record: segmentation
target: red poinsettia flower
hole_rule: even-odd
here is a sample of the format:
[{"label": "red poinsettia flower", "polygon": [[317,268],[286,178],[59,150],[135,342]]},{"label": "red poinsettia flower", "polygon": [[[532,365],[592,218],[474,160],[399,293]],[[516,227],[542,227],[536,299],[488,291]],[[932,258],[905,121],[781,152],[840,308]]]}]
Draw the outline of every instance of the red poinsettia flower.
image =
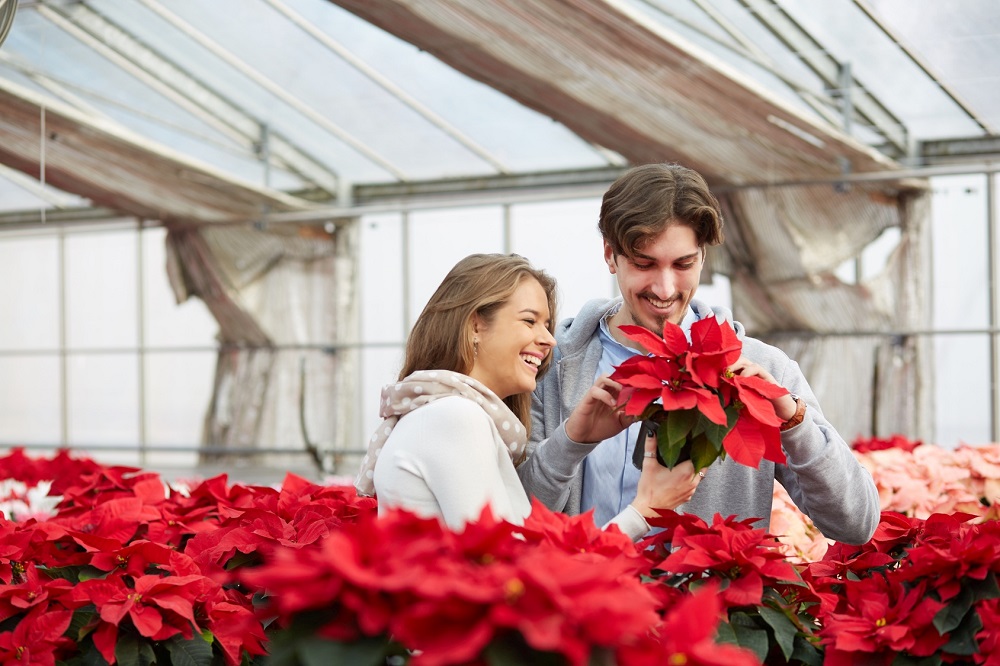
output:
[{"label": "red poinsettia flower", "polygon": [[51,602],[56,601],[62,606],[71,609],[79,605],[71,602],[72,582],[62,579],[50,579],[44,576],[39,576],[38,570],[32,562],[24,566],[23,582],[4,586],[0,586],[0,622],[38,607],[47,608]]},{"label": "red poinsettia flower", "polygon": [[715,641],[715,631],[724,615],[717,584],[711,583],[683,599],[667,613],[659,632],[662,654],[660,664],[683,664],[687,666],[753,666],[760,663],[751,650],[730,645],[720,644]]},{"label": "red poinsettia flower", "polygon": [[928,580],[911,587],[906,586],[900,581],[889,577],[875,576],[851,582],[845,586],[846,600],[846,611],[842,613],[831,613],[821,617],[822,627],[819,633],[823,643],[827,646],[825,664],[836,666],[855,664],[881,657],[888,663],[899,653],[905,652],[914,657],[930,656],[947,642],[947,637],[941,635],[934,625],[934,617],[945,605],[929,595]]},{"label": "red poinsettia flower", "polygon": [[216,591],[214,596],[205,604],[204,612],[207,617],[207,627],[222,650],[226,663],[230,666],[236,666],[242,662],[243,651],[251,657],[266,654],[265,643],[267,639],[262,624],[256,616],[251,603],[242,595],[234,590],[227,590],[220,587]]},{"label": "red poinsettia flower", "polygon": [[199,628],[195,620],[194,604],[205,600],[208,594],[217,586],[208,578],[198,575],[178,577],[170,576],[146,575],[136,578],[132,587],[121,574],[114,574],[106,578],[81,581],[74,589],[75,597],[92,602],[97,609],[101,621],[93,635],[95,645],[107,661],[113,664],[115,660],[114,651],[121,622],[128,618],[140,635],[155,641],[164,640],[178,634],[189,639]]},{"label": "red poinsettia flower", "polygon": [[699,384],[713,388],[718,388],[726,370],[739,359],[743,345],[728,322],[719,323],[713,316],[696,322],[691,327],[691,344],[685,359],[686,369]]},{"label": "red poinsettia flower", "polygon": [[0,633],[0,663],[7,664],[54,666],[57,654],[67,652],[74,644],[72,640],[63,636],[70,624],[72,617],[72,610],[51,610],[38,605],[24,617],[20,619],[11,631]]},{"label": "red poinsettia flower", "polygon": [[[763,458],[780,464],[785,462],[778,429],[782,422],[775,412],[772,400],[787,394],[787,390],[757,377],[736,376],[728,370],[740,357],[743,345],[729,324],[710,317],[692,324],[690,344],[680,326],[665,322],[662,338],[639,326],[621,326],[620,330],[648,350],[648,355],[630,357],[617,367],[611,378],[624,386],[620,397],[626,414],[669,423],[668,435],[660,434],[660,451],[665,460],[678,460],[677,447],[683,447],[687,439],[703,438],[697,453],[690,456],[698,469],[708,465],[721,454],[728,455],[741,464],[758,467]],[[669,415],[685,413],[690,415],[675,419]]]},{"label": "red poinsettia flower", "polygon": [[696,516],[671,512],[661,512],[663,517],[651,519],[649,524],[667,527],[664,532],[649,538],[648,543],[669,542],[670,552],[654,567],[675,574],[712,574],[728,582],[720,592],[721,599],[730,606],[760,605],[765,585],[772,586],[799,581],[799,575],[781,552],[777,540],[763,530],[752,528],[753,519],[739,521],[733,516],[724,519],[716,513],[710,526]]}]

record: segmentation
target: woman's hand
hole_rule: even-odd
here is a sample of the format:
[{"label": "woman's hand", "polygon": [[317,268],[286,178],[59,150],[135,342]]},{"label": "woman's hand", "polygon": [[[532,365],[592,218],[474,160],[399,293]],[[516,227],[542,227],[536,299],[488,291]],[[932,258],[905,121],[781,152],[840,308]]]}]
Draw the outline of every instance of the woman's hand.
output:
[{"label": "woman's hand", "polygon": [[654,517],[658,515],[655,509],[674,509],[690,500],[703,477],[701,473],[696,473],[691,460],[680,463],[669,469],[663,466],[656,460],[655,453],[657,442],[655,435],[649,435],[644,444],[645,455],[637,489],[637,494],[631,505],[646,518]]},{"label": "woman's hand", "polygon": [[[745,377],[756,376],[772,384],[780,386],[776,379],[762,367],[742,356],[727,369],[731,372]],[[785,421],[791,418],[795,414],[797,407],[796,401],[792,397],[787,393],[771,401],[778,417]]]},{"label": "woman's hand", "polygon": [[630,425],[635,422],[636,418],[625,415],[623,410],[619,408],[618,399],[622,386],[605,375],[596,380],[566,421],[565,430],[568,437],[577,443],[589,443],[600,442],[617,434]]}]

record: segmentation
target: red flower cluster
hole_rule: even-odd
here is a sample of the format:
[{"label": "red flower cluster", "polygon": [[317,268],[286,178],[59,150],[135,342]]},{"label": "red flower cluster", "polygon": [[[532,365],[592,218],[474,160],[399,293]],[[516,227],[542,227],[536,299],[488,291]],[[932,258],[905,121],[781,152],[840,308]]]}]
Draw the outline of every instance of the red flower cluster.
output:
[{"label": "red flower cluster", "polygon": [[64,453],[34,463],[18,450],[0,461],[0,467],[27,484],[49,479],[62,495],[55,518],[14,523],[0,518],[0,659],[3,663],[50,664],[92,651],[87,659],[116,663],[123,639],[140,653],[140,660],[168,662],[175,651],[179,662],[196,654],[232,665],[264,652],[265,633],[249,594],[231,586],[233,574],[226,568],[253,561],[258,550],[269,543],[310,543],[357,516],[375,513],[375,500],[355,497],[353,489],[322,487],[290,475],[281,490],[227,484],[224,475],[199,484],[187,495],[171,491],[157,475],[123,467],[104,467],[85,459],[76,461]]},{"label": "red flower cluster", "polygon": [[662,338],[639,326],[620,326],[621,331],[649,351],[649,355],[629,358],[617,367],[611,378],[626,387],[622,394],[626,414],[665,423],[657,432],[662,459],[671,466],[677,461],[681,448],[688,442],[691,447],[690,456],[697,470],[706,467],[718,457],[728,455],[738,462],[756,468],[762,458],[780,463],[785,461],[778,428],[783,421],[776,414],[771,400],[786,394],[787,390],[757,377],[734,374],[728,370],[741,356],[742,344],[728,322],[719,323],[713,316],[692,324],[690,343],[681,327],[666,321]]},{"label": "red flower cluster", "polygon": [[874,437],[868,438],[858,437],[852,443],[851,448],[857,452],[864,453],[875,451],[893,449],[897,449],[908,452],[912,452],[917,447],[922,445],[922,441],[918,440],[912,440],[900,434],[894,434],[888,438],[882,438]]},{"label": "red flower cluster", "polygon": [[813,610],[822,628],[817,634],[826,647],[826,664],[890,663],[901,654],[916,658],[938,656],[952,662],[1000,664],[1000,653],[996,649],[996,600],[1000,595],[996,577],[1000,570],[1000,528],[995,521],[977,524],[967,522],[974,516],[963,514],[933,514],[926,521],[884,511],[882,521],[872,541],[860,547],[835,544],[828,551],[823,561],[806,565],[802,575],[822,600]]},{"label": "red flower cluster", "polygon": [[[715,645],[714,632],[721,610],[710,592],[688,606],[685,615],[661,622],[657,597],[639,578],[650,566],[628,538],[615,531],[598,531],[589,515],[569,519],[536,503],[523,528],[494,520],[488,509],[461,533],[450,532],[437,521],[394,510],[378,519],[364,518],[326,537],[314,549],[275,548],[264,566],[243,572],[241,579],[250,586],[265,589],[280,624],[290,628],[296,620],[322,612],[318,635],[346,642],[387,635],[409,650],[416,650],[412,663],[427,666],[474,663],[493,648],[523,641],[529,655],[558,654],[570,664],[586,664],[596,653],[611,655],[618,664],[682,663],[727,666],[756,663],[745,651]],[[672,633],[683,625],[685,634]]]}]

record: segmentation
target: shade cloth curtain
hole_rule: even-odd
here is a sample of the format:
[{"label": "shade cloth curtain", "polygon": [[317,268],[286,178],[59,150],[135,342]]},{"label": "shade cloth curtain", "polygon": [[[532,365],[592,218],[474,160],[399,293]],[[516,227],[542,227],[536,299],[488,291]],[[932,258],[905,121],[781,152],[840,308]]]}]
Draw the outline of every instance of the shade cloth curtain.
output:
[{"label": "shade cloth curtain", "polygon": [[[933,397],[932,348],[928,337],[911,334],[930,329],[931,304],[930,297],[929,191],[918,187],[889,192],[878,185],[853,184],[849,187],[832,185],[792,186],[724,191],[720,197],[726,219],[724,249],[713,254],[712,268],[730,276],[735,317],[746,325],[749,333],[781,348],[798,361],[819,398],[825,414],[848,441],[858,436],[886,436],[897,433],[928,440],[932,434]],[[899,229],[899,242],[880,273],[855,283],[841,281],[833,271],[845,261],[861,255],[864,248],[893,226]]]},{"label": "shade cloth curtain", "polygon": [[[342,220],[331,233],[315,227],[284,226],[266,231],[248,226],[170,228],[167,238],[168,272],[178,303],[193,295],[202,299],[219,324],[219,349],[213,393],[204,421],[202,461],[300,469],[304,466],[321,464],[325,471],[335,471],[336,451],[357,447],[354,417],[357,411],[350,397],[358,372],[357,348],[341,345],[357,339],[356,266],[356,220]],[[308,452],[307,440],[318,447],[318,458]]]}]

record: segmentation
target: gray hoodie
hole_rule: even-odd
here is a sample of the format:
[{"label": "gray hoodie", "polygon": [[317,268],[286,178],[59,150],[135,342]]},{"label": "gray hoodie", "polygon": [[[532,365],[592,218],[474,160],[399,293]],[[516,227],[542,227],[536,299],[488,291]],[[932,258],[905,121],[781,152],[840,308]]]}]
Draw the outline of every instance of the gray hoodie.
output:
[{"label": "gray hoodie", "polygon": [[[711,464],[692,499],[677,510],[696,515],[710,522],[714,514],[759,519],[755,526],[768,529],[775,478],[780,482],[795,503],[828,538],[851,544],[865,543],[872,537],[880,519],[879,495],[871,476],[852,454],[848,445],[823,415],[816,398],[796,362],[779,349],[745,335],[744,327],[724,308],[712,308],[696,300],[690,304],[698,319],[713,315],[730,322],[743,344],[743,356],[765,368],[781,385],[807,402],[804,422],[780,434],[788,463],[777,465],[764,459],[757,470],[727,459]],[[561,321],[556,332],[557,345],[551,370],[539,382],[532,398],[532,427],[528,460],[517,469],[526,491],[551,509],[573,514],[581,513],[582,461],[598,444],[579,444],[566,437],[564,422],[594,382],[602,352],[598,331],[600,320],[622,299],[588,301],[577,317]]]}]

